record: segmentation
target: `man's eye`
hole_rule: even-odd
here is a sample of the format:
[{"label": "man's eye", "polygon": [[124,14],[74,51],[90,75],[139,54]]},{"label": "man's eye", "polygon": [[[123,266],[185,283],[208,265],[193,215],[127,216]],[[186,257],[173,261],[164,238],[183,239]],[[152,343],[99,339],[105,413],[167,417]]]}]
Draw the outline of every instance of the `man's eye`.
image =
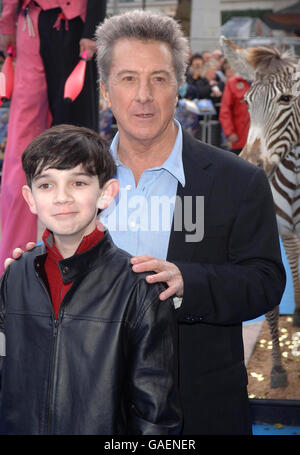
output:
[{"label": "man's eye", "polygon": [[154,80],[155,80],[155,82],[161,83],[165,81],[165,78],[161,76],[156,76]]},{"label": "man's eye", "polygon": [[75,184],[75,186],[80,187],[85,186],[88,184],[86,182],[80,181],[76,181]]},{"label": "man's eye", "polygon": [[134,77],[132,76],[126,76],[122,79],[127,82],[131,82],[134,81]]}]

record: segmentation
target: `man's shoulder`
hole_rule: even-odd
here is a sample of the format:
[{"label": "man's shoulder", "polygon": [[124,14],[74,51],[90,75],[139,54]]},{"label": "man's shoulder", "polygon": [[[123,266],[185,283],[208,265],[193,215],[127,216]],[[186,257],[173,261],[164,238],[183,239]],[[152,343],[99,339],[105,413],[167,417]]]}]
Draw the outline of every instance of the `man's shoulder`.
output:
[{"label": "man's shoulder", "polygon": [[[212,164],[216,170],[223,170],[227,169],[233,172],[237,171],[251,174],[257,171],[258,168],[254,165],[235,154],[231,152],[203,142],[193,137],[188,133],[184,131],[183,138],[183,161],[185,158],[192,159],[196,164],[196,170],[199,165],[204,168],[208,168]],[[187,159],[187,164],[190,162]]]}]

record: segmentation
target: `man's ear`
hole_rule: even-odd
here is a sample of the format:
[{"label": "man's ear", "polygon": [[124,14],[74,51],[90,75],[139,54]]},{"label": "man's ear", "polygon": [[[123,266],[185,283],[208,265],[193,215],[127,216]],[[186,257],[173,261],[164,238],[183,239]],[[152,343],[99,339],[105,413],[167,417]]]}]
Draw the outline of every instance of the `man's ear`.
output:
[{"label": "man's ear", "polygon": [[117,179],[111,179],[105,183],[101,190],[101,194],[98,199],[97,202],[97,208],[101,209],[102,210],[108,207],[109,205],[114,199],[117,195],[119,190],[119,184]]},{"label": "man's ear", "polygon": [[30,210],[33,214],[37,214],[37,211],[35,201],[32,192],[31,188],[27,185],[24,185],[22,188],[22,194],[25,200],[28,205]]},{"label": "man's ear", "polygon": [[104,82],[100,82],[100,90],[103,97],[109,108],[111,107],[111,105],[109,93],[106,86]]}]

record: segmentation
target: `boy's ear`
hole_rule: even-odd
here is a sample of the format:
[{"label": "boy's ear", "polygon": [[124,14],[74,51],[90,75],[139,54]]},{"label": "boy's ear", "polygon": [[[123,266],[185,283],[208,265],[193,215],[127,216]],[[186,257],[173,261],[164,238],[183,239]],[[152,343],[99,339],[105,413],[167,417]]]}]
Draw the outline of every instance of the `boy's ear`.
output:
[{"label": "boy's ear", "polygon": [[24,185],[22,188],[22,194],[29,207],[30,211],[34,214],[37,214],[37,211],[35,201],[32,192],[31,188],[27,185]]},{"label": "boy's ear", "polygon": [[104,99],[107,104],[107,105],[110,109],[111,105],[109,93],[104,82],[100,82],[100,88],[101,94],[102,94]]},{"label": "boy's ear", "polygon": [[97,202],[97,208],[101,209],[102,210],[108,207],[109,205],[117,195],[119,190],[119,184],[117,179],[109,179],[102,188],[101,190],[101,194],[98,199]]}]

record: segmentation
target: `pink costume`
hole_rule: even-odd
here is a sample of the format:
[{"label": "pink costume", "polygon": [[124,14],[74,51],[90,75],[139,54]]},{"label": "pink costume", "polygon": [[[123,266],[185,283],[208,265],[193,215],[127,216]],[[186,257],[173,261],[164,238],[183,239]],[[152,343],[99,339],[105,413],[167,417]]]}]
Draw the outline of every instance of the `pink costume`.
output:
[{"label": "pink costume", "polygon": [[[24,173],[22,169],[21,156],[24,150],[33,138],[49,127],[51,122],[51,115],[48,104],[47,87],[43,64],[39,51],[40,45],[38,30],[38,18],[41,8],[34,3],[38,4],[44,9],[60,7],[68,20],[80,15],[84,21],[86,9],[87,0],[39,0],[35,3],[28,0],[22,1],[22,12],[17,16],[18,0],[4,0],[2,16],[0,22],[0,34],[16,34],[17,47],[16,52],[14,87],[11,103],[8,127],[8,136],[3,167],[1,187],[1,212],[2,232],[0,248],[0,273],[3,273],[3,264],[6,257],[10,257],[13,249],[17,247],[24,247],[27,241],[37,241],[37,217],[30,212],[22,196],[21,189],[26,182]],[[27,6],[28,8],[26,17],[23,11]]]}]

